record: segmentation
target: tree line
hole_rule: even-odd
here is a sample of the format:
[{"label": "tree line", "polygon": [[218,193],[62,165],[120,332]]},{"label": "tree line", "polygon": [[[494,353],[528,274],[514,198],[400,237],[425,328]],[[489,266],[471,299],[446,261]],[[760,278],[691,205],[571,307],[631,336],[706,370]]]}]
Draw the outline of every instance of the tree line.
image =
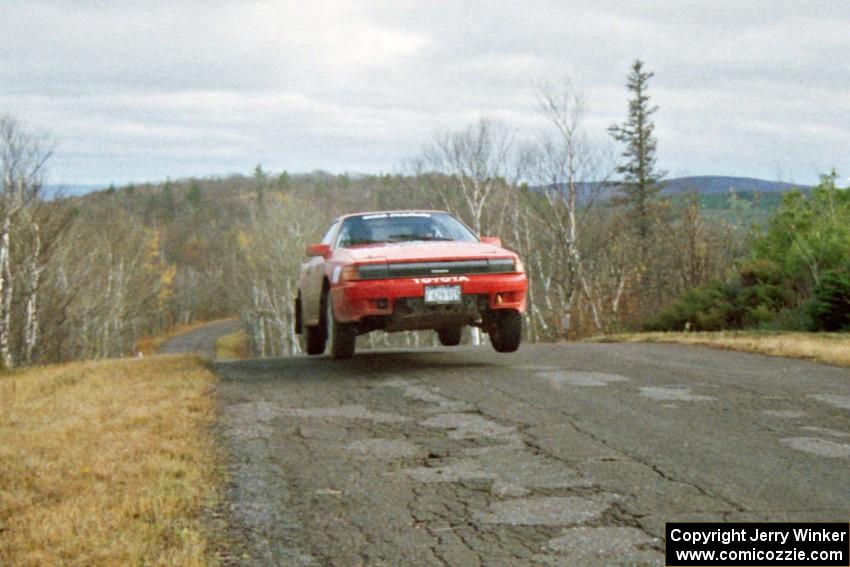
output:
[{"label": "tree line", "polygon": [[[530,282],[526,340],[555,341],[643,326],[684,294],[725,278],[730,270],[750,254],[747,223],[705,215],[697,194],[675,199],[662,196],[663,173],[656,168],[657,147],[649,89],[652,74],[637,60],[629,73],[626,119],[607,129],[621,156],[593,145],[585,125],[586,102],[569,82],[538,88],[539,110],[549,129],[523,139],[503,123],[484,117],[460,128],[439,133],[396,174],[352,175],[271,173],[258,165],[252,174],[123,186],[75,198],[45,198],[44,181],[51,150],[47,141],[33,137],[13,117],[2,117],[3,194],[0,205],[0,355],[4,366],[131,354],[138,339],[193,321],[236,315],[245,321],[253,354],[286,355],[301,352],[293,327],[297,275],[306,244],[317,241],[335,215],[360,210],[435,208],[450,210],[482,235],[497,235],[523,258]],[[391,336],[373,333],[362,338],[368,346],[433,344],[432,333],[414,332]]]},{"label": "tree line", "polygon": [[732,266],[723,276],[692,287],[681,297],[645,322],[644,327],[649,330],[697,330],[710,331],[749,328],[773,330],[824,331],[850,331],[850,191],[838,188],[836,172],[822,177],[820,184],[807,194],[795,190],[784,194],[778,210],[771,216],[765,230],[753,236],[748,254]]}]

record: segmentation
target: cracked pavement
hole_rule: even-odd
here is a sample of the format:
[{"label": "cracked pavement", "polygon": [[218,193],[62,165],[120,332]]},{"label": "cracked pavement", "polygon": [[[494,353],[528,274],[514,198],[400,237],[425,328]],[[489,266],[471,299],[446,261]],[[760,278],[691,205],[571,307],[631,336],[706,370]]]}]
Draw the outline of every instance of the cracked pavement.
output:
[{"label": "cracked pavement", "polygon": [[627,344],[527,345],[514,355],[497,355],[485,347],[360,353],[351,361],[301,357],[216,363],[220,417],[218,432],[230,462],[221,557],[226,565],[662,565],[664,523],[670,521],[847,521],[850,516],[850,371],[801,361],[675,345]]}]

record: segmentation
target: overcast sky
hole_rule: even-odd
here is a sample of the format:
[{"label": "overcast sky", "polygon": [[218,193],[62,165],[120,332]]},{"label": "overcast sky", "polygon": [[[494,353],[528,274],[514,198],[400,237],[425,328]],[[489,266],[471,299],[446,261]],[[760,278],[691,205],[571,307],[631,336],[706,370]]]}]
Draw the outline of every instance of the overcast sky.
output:
[{"label": "overcast sky", "polygon": [[47,134],[57,143],[50,176],[51,183],[120,183],[251,171],[258,162],[270,171],[396,172],[438,132],[461,128],[482,115],[506,122],[519,140],[533,138],[545,124],[536,109],[535,84],[568,78],[585,94],[588,134],[597,144],[611,144],[605,127],[625,117],[628,94],[624,85],[631,61],[640,57],[654,73],[649,94],[660,108],[656,116],[659,164],[672,175],[740,175],[810,184],[834,166],[846,180],[850,172],[850,8],[848,0],[684,1],[487,1],[475,2],[197,0],[193,1],[0,0],[0,113],[11,113],[36,132]]}]

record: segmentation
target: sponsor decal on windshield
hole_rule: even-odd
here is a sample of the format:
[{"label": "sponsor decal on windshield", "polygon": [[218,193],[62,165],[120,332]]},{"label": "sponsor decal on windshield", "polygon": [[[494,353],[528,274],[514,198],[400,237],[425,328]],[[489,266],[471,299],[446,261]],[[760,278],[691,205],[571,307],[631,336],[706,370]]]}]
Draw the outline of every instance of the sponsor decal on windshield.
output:
[{"label": "sponsor decal on windshield", "polygon": [[365,220],[368,220],[384,218],[400,218],[411,217],[430,218],[432,214],[428,213],[408,212],[402,212],[398,213],[385,213],[366,215],[360,217]]}]

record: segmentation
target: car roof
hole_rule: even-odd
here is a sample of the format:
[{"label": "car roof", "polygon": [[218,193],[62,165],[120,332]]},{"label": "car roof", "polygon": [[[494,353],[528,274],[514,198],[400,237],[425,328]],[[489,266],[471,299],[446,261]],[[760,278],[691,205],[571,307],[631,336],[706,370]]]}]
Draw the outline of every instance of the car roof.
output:
[{"label": "car roof", "polygon": [[443,210],[421,209],[403,209],[399,210],[391,210],[369,211],[353,213],[350,213],[337,217],[334,222],[344,220],[348,218],[362,216],[373,215],[392,214],[415,213],[442,213],[452,215],[447,211]]}]

